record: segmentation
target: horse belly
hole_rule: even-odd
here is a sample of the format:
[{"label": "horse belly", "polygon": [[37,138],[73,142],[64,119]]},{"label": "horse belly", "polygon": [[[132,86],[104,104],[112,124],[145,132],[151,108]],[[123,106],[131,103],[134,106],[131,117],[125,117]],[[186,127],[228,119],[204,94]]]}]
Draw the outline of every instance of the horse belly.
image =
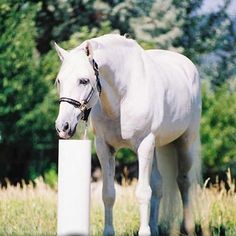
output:
[{"label": "horse belly", "polygon": [[131,147],[129,140],[126,140],[121,137],[120,128],[114,128],[114,126],[113,125],[113,129],[106,129],[105,132],[104,137],[107,143],[116,149],[122,148],[125,147]]},{"label": "horse belly", "polygon": [[168,125],[164,126],[160,129],[158,131],[156,137],[156,143],[158,147],[160,147],[168,144],[172,142],[178,138],[187,130],[189,121],[187,119],[185,124],[184,121],[180,122],[172,123]]},{"label": "horse belly", "polygon": [[99,118],[100,116],[98,115],[97,114],[96,119],[94,115],[92,121],[92,122],[94,134],[97,136],[95,137],[102,137],[106,142],[108,144],[116,149],[118,149],[124,147],[130,147],[130,143],[129,140],[126,140],[122,139],[120,126],[120,122],[118,122],[119,118],[117,121],[109,119],[103,116],[101,116],[103,118]]},{"label": "horse belly", "polygon": [[169,96],[170,97],[165,100],[167,101],[165,104],[164,109],[163,120],[161,124],[157,130],[156,129],[157,138],[157,142],[158,146],[162,146],[172,142],[182,135],[189,127],[191,120],[193,116],[193,109],[191,101],[191,97],[188,90],[182,88],[177,91],[181,91],[181,92],[177,94],[177,92],[173,97]]}]

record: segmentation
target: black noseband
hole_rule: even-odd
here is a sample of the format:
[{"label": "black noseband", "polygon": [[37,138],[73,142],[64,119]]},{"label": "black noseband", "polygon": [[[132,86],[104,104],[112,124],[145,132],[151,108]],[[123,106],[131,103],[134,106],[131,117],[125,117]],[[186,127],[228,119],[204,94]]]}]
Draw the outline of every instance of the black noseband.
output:
[{"label": "black noseband", "polygon": [[70,103],[72,105],[76,108],[80,108],[82,104],[78,101],[70,98],[65,97],[61,97],[59,100],[59,103],[64,102]]},{"label": "black noseband", "polygon": [[87,122],[88,120],[89,115],[91,110],[91,108],[87,108],[86,105],[86,103],[85,102],[81,103],[79,101],[69,98],[63,97],[59,99],[59,103],[64,102],[66,102],[72,105],[76,108],[79,108],[83,113],[83,117],[81,119]]}]

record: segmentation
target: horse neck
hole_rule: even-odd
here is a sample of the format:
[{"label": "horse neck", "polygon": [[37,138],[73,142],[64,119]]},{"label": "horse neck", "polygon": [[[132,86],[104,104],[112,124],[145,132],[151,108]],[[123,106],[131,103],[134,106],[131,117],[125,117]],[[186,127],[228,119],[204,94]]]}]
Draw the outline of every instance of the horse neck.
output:
[{"label": "horse neck", "polygon": [[119,116],[119,105],[122,99],[126,96],[127,92],[133,84],[137,83],[138,75],[140,69],[142,69],[142,63],[140,59],[140,51],[135,48],[113,48],[109,49],[97,50],[94,53],[94,57],[99,66],[99,71],[101,79],[102,87],[102,92],[100,100],[103,110],[110,116]]},{"label": "horse neck", "polygon": [[115,67],[111,64],[107,63],[102,63],[99,60],[95,59],[97,62],[99,66],[99,74],[100,80],[102,87],[102,91],[100,97],[100,102],[103,112],[107,114],[110,118],[118,118],[120,114],[120,111],[119,106],[120,102],[125,95],[125,91],[126,91],[128,85],[128,81],[121,79],[117,74],[116,76],[116,71],[119,71],[119,68]]}]

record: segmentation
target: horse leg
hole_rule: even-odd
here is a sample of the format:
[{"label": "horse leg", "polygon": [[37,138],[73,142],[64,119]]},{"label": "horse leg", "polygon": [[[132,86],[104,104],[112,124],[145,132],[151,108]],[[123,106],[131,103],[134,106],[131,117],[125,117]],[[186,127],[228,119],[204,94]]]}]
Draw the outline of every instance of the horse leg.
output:
[{"label": "horse leg", "polygon": [[150,235],[149,219],[150,215],[150,208],[149,210],[151,196],[152,192],[150,186],[150,177],[152,164],[154,148],[155,146],[155,137],[153,134],[149,134],[141,143],[138,148],[137,153],[138,153],[139,167],[139,171],[138,184],[136,190],[136,194],[138,201],[140,205],[140,224],[139,235],[145,236]]},{"label": "horse leg", "polygon": [[178,172],[177,181],[180,192],[183,205],[183,220],[181,226],[181,232],[188,235],[194,235],[194,223],[191,212],[190,207],[190,185],[191,185],[190,181],[189,172],[192,166],[193,162],[193,156],[191,150],[192,145],[185,144],[184,145],[182,141],[180,142],[179,142],[177,146],[178,158]]},{"label": "horse leg", "polygon": [[102,196],[104,204],[105,210],[105,225],[103,235],[106,236],[110,236],[115,235],[113,224],[113,207],[115,200],[115,193],[114,182],[115,168],[114,149],[110,146],[101,138],[97,138],[96,141],[96,149],[97,153],[102,169],[103,185],[102,192]]},{"label": "horse leg", "polygon": [[149,225],[151,230],[151,234],[152,236],[156,236],[159,235],[158,224],[158,219],[160,202],[162,197],[162,178],[158,169],[158,161],[156,155],[156,150],[155,148],[154,153],[152,168],[150,184],[152,192],[151,200],[150,215]]}]

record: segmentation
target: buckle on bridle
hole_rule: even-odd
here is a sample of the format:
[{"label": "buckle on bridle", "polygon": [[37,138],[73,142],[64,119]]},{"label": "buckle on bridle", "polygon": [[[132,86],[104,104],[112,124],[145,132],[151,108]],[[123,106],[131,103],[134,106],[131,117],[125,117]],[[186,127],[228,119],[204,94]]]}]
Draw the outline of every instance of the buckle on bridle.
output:
[{"label": "buckle on bridle", "polygon": [[72,105],[76,108],[79,108],[83,114],[82,121],[83,119],[86,123],[88,121],[89,113],[90,115],[91,108],[88,109],[86,105],[87,104],[86,101],[79,102],[79,101],[69,98],[65,97],[61,97],[59,100],[59,103],[64,102],[66,102]]},{"label": "buckle on bridle", "polygon": [[86,104],[85,101],[82,101],[80,104],[79,110],[80,109],[83,113],[86,109],[87,110]]}]

